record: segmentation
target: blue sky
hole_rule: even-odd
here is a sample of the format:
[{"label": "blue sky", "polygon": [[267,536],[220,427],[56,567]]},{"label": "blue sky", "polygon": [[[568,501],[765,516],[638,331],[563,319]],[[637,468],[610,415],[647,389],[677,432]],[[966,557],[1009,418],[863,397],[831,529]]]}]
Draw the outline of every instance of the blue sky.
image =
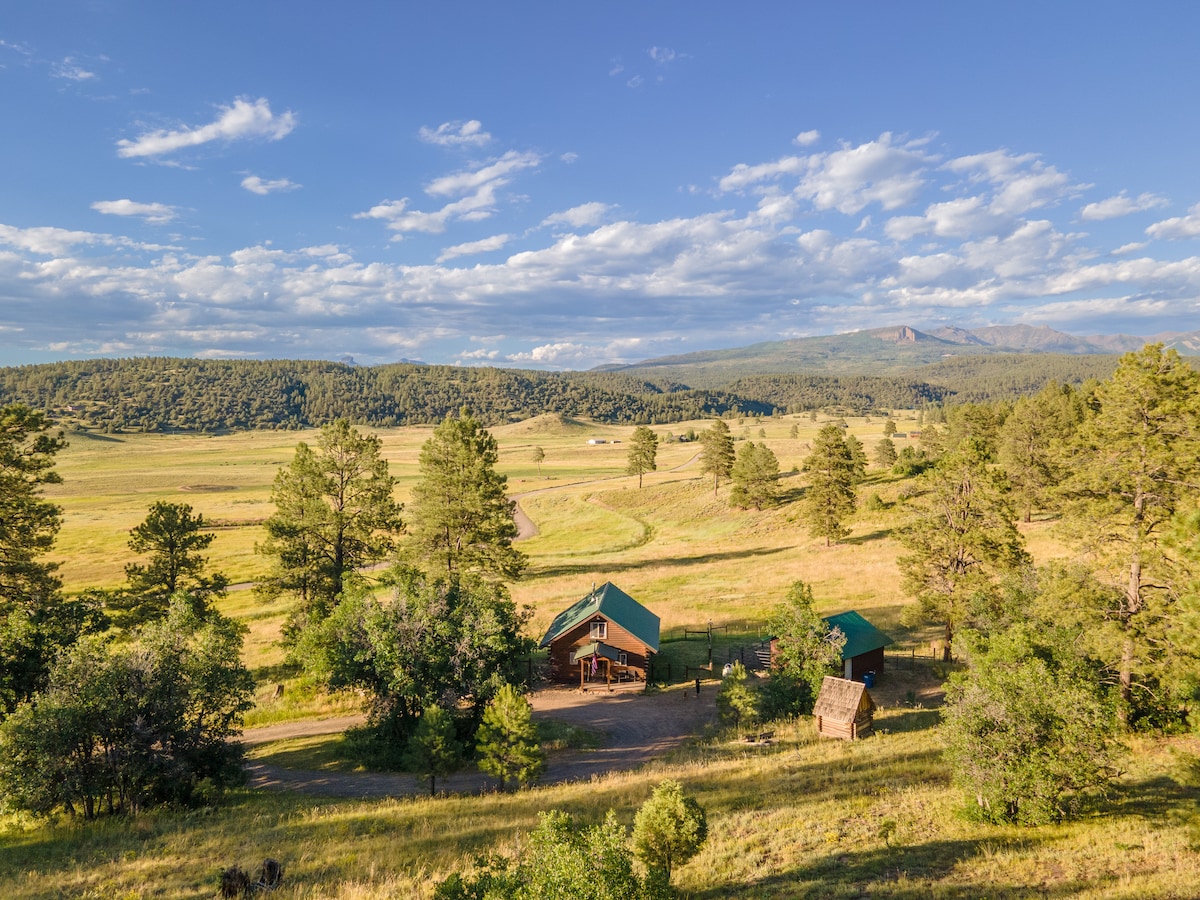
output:
[{"label": "blue sky", "polygon": [[683,2],[369,3],[8,0],[0,23],[0,364],[105,355],[354,359],[569,368],[884,325],[1043,324],[1076,334],[1186,332],[1200,327],[1200,169],[1197,165],[1200,6],[1186,3],[771,3]]}]

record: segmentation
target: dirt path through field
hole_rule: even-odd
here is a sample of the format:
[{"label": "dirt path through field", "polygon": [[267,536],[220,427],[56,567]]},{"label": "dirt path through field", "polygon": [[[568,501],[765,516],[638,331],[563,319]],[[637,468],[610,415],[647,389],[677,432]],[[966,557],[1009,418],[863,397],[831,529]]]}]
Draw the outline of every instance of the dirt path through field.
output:
[{"label": "dirt path through field", "polygon": [[[516,504],[514,510],[514,521],[518,527],[518,534],[514,541],[526,540],[538,535],[539,531],[536,525],[529,517],[521,507],[520,502],[523,498],[566,489],[633,477],[625,474],[552,486],[510,495],[510,499]],[[685,462],[665,471],[669,473],[678,472],[690,466],[700,458],[701,453],[696,453]]]},{"label": "dirt path through field", "polygon": [[[576,750],[551,753],[541,783],[577,782],[610,772],[631,769],[651,761],[677,747],[715,719],[715,684],[704,684],[698,698],[693,689],[643,694],[640,686],[619,686],[609,693],[603,686],[585,693],[569,688],[549,688],[530,695],[535,719],[555,719],[601,732],[604,736],[601,746],[593,750]],[[251,761],[248,766],[251,787],[286,790],[316,795],[373,798],[412,795],[428,791],[427,783],[409,775],[381,773],[342,773],[293,770]],[[283,723],[246,730],[242,739],[248,744],[335,733],[362,722],[362,716]],[[438,781],[438,790],[467,793],[495,790],[499,786],[497,780],[471,770]]]}]

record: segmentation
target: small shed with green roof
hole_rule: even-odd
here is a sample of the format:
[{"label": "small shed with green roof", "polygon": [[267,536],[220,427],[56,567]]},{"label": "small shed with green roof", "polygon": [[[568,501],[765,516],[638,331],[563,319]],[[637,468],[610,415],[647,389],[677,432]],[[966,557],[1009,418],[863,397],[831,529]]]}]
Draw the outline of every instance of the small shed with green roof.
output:
[{"label": "small shed with green roof", "polygon": [[552,622],[538,646],[549,651],[550,676],[554,681],[573,682],[578,676],[582,688],[588,681],[645,680],[653,655],[659,651],[660,618],[610,582],[606,582],[559,614]]},{"label": "small shed with green roof", "polygon": [[884,668],[884,648],[893,643],[892,639],[877,628],[855,610],[823,618],[832,632],[836,628],[846,636],[846,642],[842,651],[844,678],[858,682],[869,672],[882,673]]},{"label": "small shed with green roof", "polygon": [[[823,618],[831,633],[836,628],[847,638],[842,650],[843,678],[860,682],[867,673],[881,674],[884,669],[884,648],[895,642],[855,610]],[[776,638],[772,636],[769,640],[770,658],[773,663],[776,653]]]}]

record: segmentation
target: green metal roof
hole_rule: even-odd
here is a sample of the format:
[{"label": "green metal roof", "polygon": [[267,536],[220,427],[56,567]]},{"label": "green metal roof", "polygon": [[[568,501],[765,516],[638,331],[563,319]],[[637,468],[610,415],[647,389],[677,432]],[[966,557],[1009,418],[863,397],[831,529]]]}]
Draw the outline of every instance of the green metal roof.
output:
[{"label": "green metal roof", "polygon": [[842,652],[843,661],[873,650],[880,649],[895,642],[878,629],[857,612],[850,611],[824,618],[830,629],[839,628],[847,639]]},{"label": "green metal roof", "polygon": [[617,662],[621,651],[616,648],[602,642],[595,642],[576,648],[572,653],[569,663],[573,664],[580,660],[596,655]]},{"label": "green metal roof", "polygon": [[554,620],[538,646],[545,648],[555,639],[598,613],[628,631],[644,644],[653,652],[658,652],[660,631],[660,621],[658,617],[610,582],[606,582],[562,612]]}]

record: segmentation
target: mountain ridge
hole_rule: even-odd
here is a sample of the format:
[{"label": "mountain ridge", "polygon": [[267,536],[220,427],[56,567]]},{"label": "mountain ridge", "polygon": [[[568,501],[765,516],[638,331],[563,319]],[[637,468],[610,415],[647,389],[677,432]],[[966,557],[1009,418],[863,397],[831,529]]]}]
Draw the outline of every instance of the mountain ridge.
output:
[{"label": "mountain ridge", "polygon": [[762,342],[735,348],[697,351],[629,363],[598,366],[590,371],[624,372],[703,368],[731,370],[748,367],[763,371],[794,370],[799,367],[839,372],[869,362],[877,371],[893,372],[959,355],[997,353],[1043,353],[1077,355],[1113,355],[1137,350],[1148,343],[1161,343],[1186,355],[1200,354],[1200,331],[1163,333],[1146,337],[1123,334],[1079,337],[1041,325],[1016,324],[987,326],[971,329],[946,324],[925,332],[904,324],[838,334]]}]

